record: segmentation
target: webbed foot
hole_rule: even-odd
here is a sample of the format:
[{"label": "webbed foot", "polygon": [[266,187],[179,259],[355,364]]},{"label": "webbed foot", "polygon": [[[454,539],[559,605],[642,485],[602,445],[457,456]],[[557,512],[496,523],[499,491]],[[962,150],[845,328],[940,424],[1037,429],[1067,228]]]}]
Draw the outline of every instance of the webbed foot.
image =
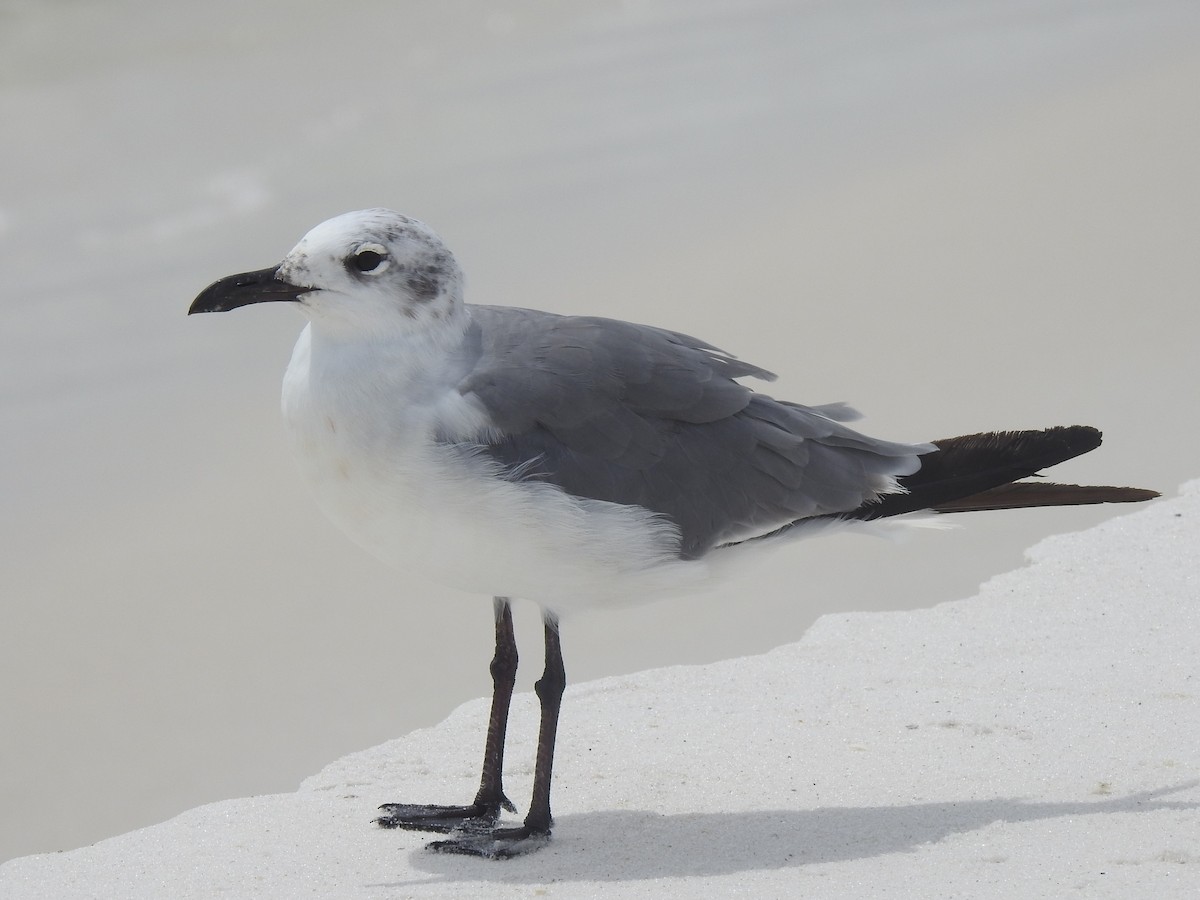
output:
[{"label": "webbed foot", "polygon": [[474,856],[489,859],[508,859],[535,851],[547,845],[550,839],[550,830],[523,825],[518,827],[496,828],[480,828],[468,827],[456,832],[450,839],[432,842],[426,846],[430,851]]},{"label": "webbed foot", "polygon": [[461,829],[486,831],[494,826],[498,820],[501,809],[516,812],[515,807],[505,796],[497,803],[475,803],[465,806],[453,806],[388,803],[378,807],[384,814],[374,820],[380,827],[443,833],[450,833]]}]

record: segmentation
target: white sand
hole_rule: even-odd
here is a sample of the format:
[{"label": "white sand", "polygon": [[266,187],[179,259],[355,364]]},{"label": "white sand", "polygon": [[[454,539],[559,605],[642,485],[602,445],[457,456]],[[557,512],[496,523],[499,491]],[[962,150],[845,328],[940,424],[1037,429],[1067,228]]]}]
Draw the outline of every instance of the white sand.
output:
[{"label": "white sand", "polygon": [[[421,585],[370,560],[322,519],[292,467],[278,418],[278,383],[301,320],[279,308],[187,319],[189,300],[214,277],[273,263],[310,224],[347,209],[384,203],[434,223],[463,259],[473,300],[624,317],[694,333],[780,373],[777,395],[807,403],[848,400],[868,414],[863,427],[886,438],[921,440],[976,430],[1083,422],[1104,428],[1105,447],[1063,469],[1062,478],[1166,488],[1196,475],[1200,235],[1200,5],[1191,0],[909,0],[702,0],[411,3],[297,4],[293,0],[69,3],[0,2],[0,695],[0,858],[85,845],[220,798],[287,790],[329,760],[431,723],[488,688],[490,601]],[[1115,511],[1075,509],[969,517],[960,529],[895,546],[846,536],[782,552],[753,577],[714,594],[566,622],[567,668],[573,680],[758,653],[798,639],[821,612],[914,607],[967,596],[1040,537],[1097,523]],[[517,633],[526,659],[536,658],[537,618],[521,606]]]},{"label": "white sand", "polygon": [[[984,897],[1195,898],[1200,884],[1200,479],[1172,498],[1082,532],[1049,538],[1030,550],[1031,566],[990,580],[975,598],[915,612],[827,615],[799,642],[759,656],[698,667],[674,667],[576,685],[566,695],[555,782],[556,828],[551,848],[511,862],[491,862],[430,854],[421,835],[377,830],[368,824],[377,801],[458,801],[473,794],[486,702],[467,703],[440,725],[339,760],[304,782],[299,792],[208,804],[167,822],[79,850],[17,859],[0,867],[0,894],[8,900],[85,898],[354,897]],[[522,797],[530,781],[535,700],[526,693],[515,700],[507,792]]]}]

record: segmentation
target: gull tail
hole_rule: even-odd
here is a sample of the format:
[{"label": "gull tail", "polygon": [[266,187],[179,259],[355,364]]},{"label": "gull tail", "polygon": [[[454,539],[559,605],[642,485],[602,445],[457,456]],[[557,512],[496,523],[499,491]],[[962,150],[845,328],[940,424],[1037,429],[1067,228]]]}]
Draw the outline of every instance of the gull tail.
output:
[{"label": "gull tail", "polygon": [[990,432],[933,441],[938,449],[921,456],[922,467],[915,473],[898,479],[905,492],[890,494],[837,517],[865,521],[920,511],[947,513],[999,509],[1144,501],[1160,496],[1156,491],[1129,487],[1091,486],[1019,481],[1037,475],[1039,471],[1091,451],[1101,444],[1101,432],[1089,426],[1061,426],[1039,431]]}]

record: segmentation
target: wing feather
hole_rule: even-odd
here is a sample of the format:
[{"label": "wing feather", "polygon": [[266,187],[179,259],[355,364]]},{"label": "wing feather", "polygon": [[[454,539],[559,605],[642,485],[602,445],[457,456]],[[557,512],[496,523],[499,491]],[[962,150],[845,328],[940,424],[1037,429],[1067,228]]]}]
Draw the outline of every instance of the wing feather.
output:
[{"label": "wing feather", "polygon": [[667,517],[680,529],[682,556],[696,557],[716,546],[775,530],[800,518],[854,509],[895,487],[895,478],[915,471],[928,446],[891,443],[863,436],[841,423],[856,415],[841,403],[819,408],[779,402],[734,380],[746,376],[772,380],[774,375],[687,335],[598,317],[571,317],[515,308],[471,307],[478,334],[478,358],[459,386],[461,394],[474,396],[486,410],[494,429],[477,440],[483,453],[523,477],[548,481],[577,496],[644,507]]}]

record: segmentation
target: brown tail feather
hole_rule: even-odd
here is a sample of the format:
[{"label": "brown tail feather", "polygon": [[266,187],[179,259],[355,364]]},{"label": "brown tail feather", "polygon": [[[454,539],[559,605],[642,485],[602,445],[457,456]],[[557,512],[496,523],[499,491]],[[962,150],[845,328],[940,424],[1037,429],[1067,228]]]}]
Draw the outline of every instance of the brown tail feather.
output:
[{"label": "brown tail feather", "polygon": [[899,480],[907,493],[887,495],[876,502],[868,503],[839,517],[869,520],[923,510],[957,512],[1011,508],[1144,501],[1158,496],[1157,492],[1135,488],[1082,486],[1019,481],[1047,468],[1095,449],[1101,442],[1101,432],[1089,426],[1060,426],[1040,431],[990,432],[934,441],[938,449],[921,457],[922,469]]},{"label": "brown tail feather", "polygon": [[932,507],[933,512],[946,513],[1051,506],[1083,505],[1105,503],[1141,502],[1159,497],[1159,493],[1151,490],[1124,487],[1072,485],[1049,482],[1016,482],[994,488]]}]

